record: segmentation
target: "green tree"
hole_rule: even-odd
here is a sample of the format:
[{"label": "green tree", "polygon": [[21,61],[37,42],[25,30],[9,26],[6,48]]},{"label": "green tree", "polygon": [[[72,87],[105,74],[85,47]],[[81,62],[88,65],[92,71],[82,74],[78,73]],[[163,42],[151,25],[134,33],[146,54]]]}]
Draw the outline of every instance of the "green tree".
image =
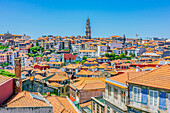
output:
[{"label": "green tree", "polygon": [[49,62],[50,61],[47,57],[47,61]]},{"label": "green tree", "polygon": [[128,62],[124,62],[126,63],[130,63],[130,61],[126,61]]},{"label": "green tree", "polygon": [[115,56],[116,61],[118,58],[119,60],[119,56]]},{"label": "green tree", "polygon": [[123,53],[122,52],[119,56],[120,59],[121,57],[121,59],[126,57],[127,56]]},{"label": "green tree", "polygon": [[86,60],[88,58],[85,56],[83,56],[83,60]]},{"label": "green tree", "polygon": [[8,66],[10,64],[7,62],[3,65]]},{"label": "green tree", "polygon": [[41,52],[44,52],[44,50],[45,52],[44,47],[42,47],[40,48]]},{"label": "green tree", "polygon": [[126,51],[128,50],[125,50],[125,54],[126,56],[128,52]]},{"label": "green tree", "polygon": [[6,76],[14,78],[16,76],[14,74],[9,72],[2,69],[0,69],[0,75]]},{"label": "green tree", "polygon": [[105,57],[109,57],[109,53],[105,53]]},{"label": "green tree", "polygon": [[81,62],[77,60],[75,63],[76,64],[80,63]]},{"label": "green tree", "polygon": [[111,53],[110,52],[109,57],[115,57],[116,56],[115,53]]},{"label": "green tree", "polygon": [[115,58],[116,57],[111,57],[110,60],[114,60]]},{"label": "green tree", "polygon": [[83,60],[82,59],[81,64],[84,64],[85,60]]},{"label": "green tree", "polygon": [[38,42],[36,40],[36,46],[38,46]]},{"label": "green tree", "polygon": [[6,52],[8,50],[6,49],[5,48],[3,52]]}]

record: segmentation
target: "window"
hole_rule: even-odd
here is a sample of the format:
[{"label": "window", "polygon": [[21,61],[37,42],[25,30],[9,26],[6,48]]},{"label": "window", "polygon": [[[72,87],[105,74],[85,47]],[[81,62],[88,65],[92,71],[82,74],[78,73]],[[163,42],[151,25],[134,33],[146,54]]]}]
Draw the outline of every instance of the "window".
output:
[{"label": "window", "polygon": [[121,102],[125,103],[125,92],[123,91],[121,91]]},{"label": "window", "polygon": [[104,107],[101,107],[101,113],[104,113]]},{"label": "window", "polygon": [[158,91],[156,91],[150,90],[149,93],[149,100],[150,106],[158,106]]},{"label": "window", "polygon": [[117,99],[118,99],[118,89],[114,88],[114,98]]},{"label": "window", "polygon": [[113,109],[113,113],[116,113],[115,109],[114,111]]},{"label": "window", "polygon": [[168,95],[168,111],[170,111],[170,92]]},{"label": "window", "polygon": [[95,112],[95,102],[93,100],[93,109]]},{"label": "window", "polygon": [[141,100],[141,96],[140,98],[141,92],[141,88],[134,87],[133,91],[134,93],[134,101],[140,102]]},{"label": "window", "polygon": [[99,105],[97,103],[97,113],[99,113]]},{"label": "window", "polygon": [[108,85],[108,96],[111,96],[111,87],[112,86]]}]

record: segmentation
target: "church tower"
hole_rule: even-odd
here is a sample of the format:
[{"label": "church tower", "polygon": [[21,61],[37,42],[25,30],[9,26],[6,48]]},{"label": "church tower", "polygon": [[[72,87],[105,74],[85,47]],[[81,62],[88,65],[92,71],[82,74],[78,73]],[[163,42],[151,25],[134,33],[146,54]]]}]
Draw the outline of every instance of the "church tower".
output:
[{"label": "church tower", "polygon": [[91,39],[91,33],[90,20],[91,19],[87,18],[86,27],[86,32],[85,30],[86,34],[86,38],[88,39]]}]

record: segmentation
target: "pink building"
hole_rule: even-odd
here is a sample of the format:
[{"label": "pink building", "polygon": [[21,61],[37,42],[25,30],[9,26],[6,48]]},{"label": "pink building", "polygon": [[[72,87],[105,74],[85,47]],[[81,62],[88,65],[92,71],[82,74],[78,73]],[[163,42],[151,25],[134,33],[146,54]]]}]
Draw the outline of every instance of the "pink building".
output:
[{"label": "pink building", "polygon": [[13,86],[14,88],[13,83],[13,78],[7,77],[0,75],[0,105],[6,101],[11,95],[12,97],[13,91],[14,93],[14,89]]},{"label": "pink building", "polygon": [[0,54],[0,63],[4,63],[7,62],[7,55],[5,54]]}]

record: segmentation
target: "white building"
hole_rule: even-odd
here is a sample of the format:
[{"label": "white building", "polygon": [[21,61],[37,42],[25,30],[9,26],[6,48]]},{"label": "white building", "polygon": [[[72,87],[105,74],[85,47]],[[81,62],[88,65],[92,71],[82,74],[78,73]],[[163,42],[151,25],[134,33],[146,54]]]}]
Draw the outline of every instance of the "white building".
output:
[{"label": "white building", "polygon": [[99,58],[102,52],[103,54],[106,50],[107,52],[107,46],[105,45],[98,45],[98,53],[97,54]]},{"label": "white building", "polygon": [[81,58],[83,58],[83,56],[86,56],[88,58],[93,58],[97,57],[96,51],[94,50],[79,50],[79,55],[77,55]]}]

